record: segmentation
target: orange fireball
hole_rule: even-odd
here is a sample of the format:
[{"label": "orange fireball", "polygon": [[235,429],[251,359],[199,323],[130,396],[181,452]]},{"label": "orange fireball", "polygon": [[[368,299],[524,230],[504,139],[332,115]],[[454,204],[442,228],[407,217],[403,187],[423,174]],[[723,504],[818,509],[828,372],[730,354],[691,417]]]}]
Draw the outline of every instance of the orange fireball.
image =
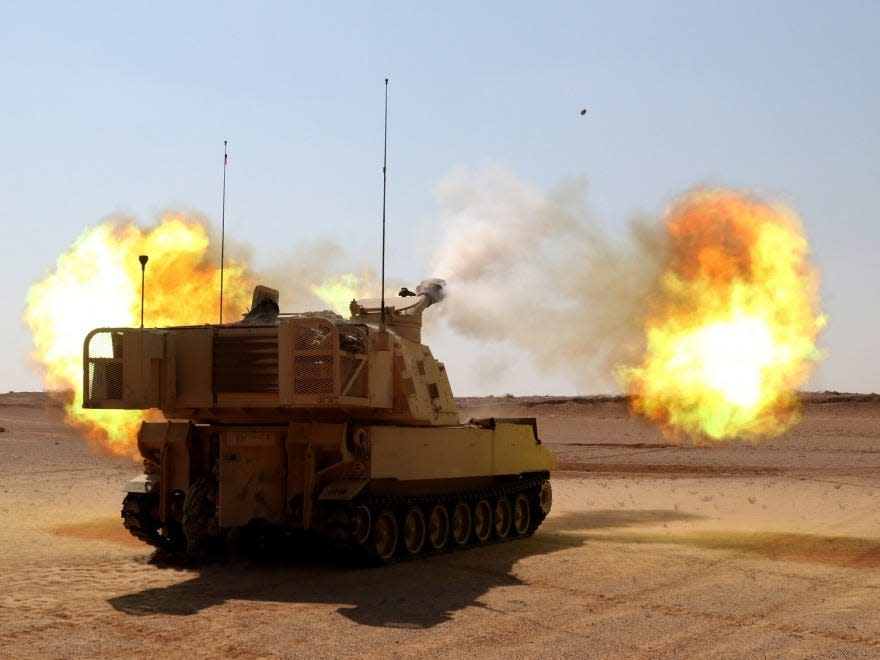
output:
[{"label": "orange fireball", "polygon": [[632,410],[658,424],[667,437],[722,440],[741,438],[753,440],[781,434],[797,420],[796,389],[806,381],[819,354],[814,341],[825,320],[818,307],[818,276],[808,259],[808,244],[796,215],[791,210],[766,204],[752,197],[725,191],[696,191],[675,204],[665,219],[670,243],[670,260],[651,301],[645,329],[646,349],[640,365],[621,368],[619,374],[631,396]]},{"label": "orange fireball", "polygon": [[[68,422],[81,430],[97,446],[115,454],[135,454],[136,432],[146,413],[140,411],[82,410],[82,344],[88,331],[99,326],[132,326],[140,324],[141,284],[141,267],[137,256],[148,254],[144,316],[146,326],[160,326],[217,322],[219,315],[219,264],[208,257],[210,241],[206,229],[199,221],[180,215],[165,215],[153,229],[143,229],[131,221],[109,221],[84,231],[71,248],[59,257],[55,270],[29,289],[24,320],[32,331],[35,347],[33,357],[42,369],[46,389],[74,392],[65,409]],[[255,280],[242,265],[227,259],[224,280],[224,320],[235,320],[247,307]]]}]

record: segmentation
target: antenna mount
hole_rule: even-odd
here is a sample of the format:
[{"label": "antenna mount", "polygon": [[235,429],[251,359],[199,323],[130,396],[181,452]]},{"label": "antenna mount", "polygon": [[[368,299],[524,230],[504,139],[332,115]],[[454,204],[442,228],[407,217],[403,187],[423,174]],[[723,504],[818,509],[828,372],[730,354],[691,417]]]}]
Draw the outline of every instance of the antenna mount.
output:
[{"label": "antenna mount", "polygon": [[141,319],[140,326],[142,330],[144,326],[144,290],[145,272],[145,268],[149,258],[148,255],[142,254],[138,258],[141,265],[142,272],[141,293]]}]

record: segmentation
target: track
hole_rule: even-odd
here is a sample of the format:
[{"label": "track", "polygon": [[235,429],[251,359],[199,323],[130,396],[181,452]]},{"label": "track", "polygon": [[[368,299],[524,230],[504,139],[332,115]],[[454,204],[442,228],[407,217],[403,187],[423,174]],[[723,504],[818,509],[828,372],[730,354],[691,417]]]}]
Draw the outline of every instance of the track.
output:
[{"label": "track", "polygon": [[158,510],[159,500],[157,495],[153,494],[128,493],[124,499],[121,512],[124,527],[136,538],[153,546],[159,548],[163,546],[163,537],[160,532],[162,524],[158,517]]},{"label": "track", "polygon": [[378,564],[383,564],[531,536],[544,520],[552,504],[552,489],[547,475],[538,475],[485,489],[444,495],[372,495],[327,508],[327,537],[337,553],[351,555]]},{"label": "track", "polygon": [[163,530],[163,526],[159,516],[159,496],[154,493],[128,493],[124,499],[121,512],[124,527],[136,538],[163,551],[178,551],[182,549],[184,538],[181,530]]},{"label": "track", "polygon": [[[552,504],[552,491],[547,475],[537,475],[481,490],[441,495],[372,495],[323,508],[321,526],[336,555],[376,564],[383,564],[531,536],[544,520]],[[134,537],[166,553],[178,553],[187,547],[188,552],[205,543],[187,543],[191,534],[183,535],[183,529],[190,530],[193,524],[185,524],[178,531],[164,529],[158,515],[159,500],[156,494],[128,493],[124,499],[121,514],[124,526]]]}]

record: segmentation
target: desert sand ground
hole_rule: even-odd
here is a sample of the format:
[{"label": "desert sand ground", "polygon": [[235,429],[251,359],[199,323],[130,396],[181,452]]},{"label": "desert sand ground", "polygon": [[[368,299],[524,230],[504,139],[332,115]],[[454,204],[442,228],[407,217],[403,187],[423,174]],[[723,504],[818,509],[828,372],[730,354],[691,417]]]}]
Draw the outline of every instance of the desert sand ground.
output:
[{"label": "desert sand ground", "polygon": [[140,468],[133,460],[98,456],[62,422],[44,394],[0,395],[0,625],[0,657],[120,657],[125,655],[187,657],[435,657],[879,657],[880,648],[880,397],[829,394],[808,396],[801,423],[783,437],[756,445],[738,443],[716,447],[675,446],[627,412],[624,401],[599,398],[490,398],[461,400],[462,416],[537,416],[542,439],[559,455],[559,469],[553,474],[555,508],[533,538],[377,569],[355,568],[313,558],[281,562],[237,560],[187,570],[150,564],[151,550],[126,535],[119,517],[122,484]]}]

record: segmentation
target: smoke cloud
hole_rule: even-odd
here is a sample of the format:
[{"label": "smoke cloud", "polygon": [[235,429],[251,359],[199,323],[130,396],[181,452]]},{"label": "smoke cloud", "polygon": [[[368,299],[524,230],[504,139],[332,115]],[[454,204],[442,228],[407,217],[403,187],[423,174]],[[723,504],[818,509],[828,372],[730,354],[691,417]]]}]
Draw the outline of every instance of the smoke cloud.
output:
[{"label": "smoke cloud", "polygon": [[[291,254],[280,263],[274,263],[270,268],[261,268],[261,274],[266,283],[280,290],[280,309],[293,311],[325,309],[329,305],[312,291],[316,284],[340,277],[352,271],[351,263],[347,261],[342,247],[333,241],[322,239],[318,239],[296,245]],[[378,279],[372,269],[362,268],[358,273],[357,278],[363,281],[363,286],[356,287],[359,295],[378,296]]]},{"label": "smoke cloud", "polygon": [[572,375],[579,389],[615,386],[611,373],[617,365],[637,360],[643,349],[643,326],[649,298],[663,270],[667,253],[666,234],[661,223],[644,219],[630,220],[624,240],[612,240],[590,215],[586,202],[586,183],[582,180],[569,181],[545,193],[523,181],[508,170],[496,167],[473,175],[465,169],[455,171],[437,184],[434,192],[440,207],[441,237],[432,256],[433,273],[449,282],[446,301],[440,306],[445,321],[452,330],[472,338],[506,342],[530,356],[539,371],[560,370]]},{"label": "smoke cloud", "polygon": [[[355,262],[338,243],[325,239],[318,239],[296,245],[288,258],[260,270],[264,281],[271,286],[280,290],[280,307],[284,310],[298,311],[331,309],[346,316],[352,299],[379,298],[381,286],[380,277],[375,268]],[[394,296],[406,282],[393,277],[386,277],[385,288],[386,297]]]}]

